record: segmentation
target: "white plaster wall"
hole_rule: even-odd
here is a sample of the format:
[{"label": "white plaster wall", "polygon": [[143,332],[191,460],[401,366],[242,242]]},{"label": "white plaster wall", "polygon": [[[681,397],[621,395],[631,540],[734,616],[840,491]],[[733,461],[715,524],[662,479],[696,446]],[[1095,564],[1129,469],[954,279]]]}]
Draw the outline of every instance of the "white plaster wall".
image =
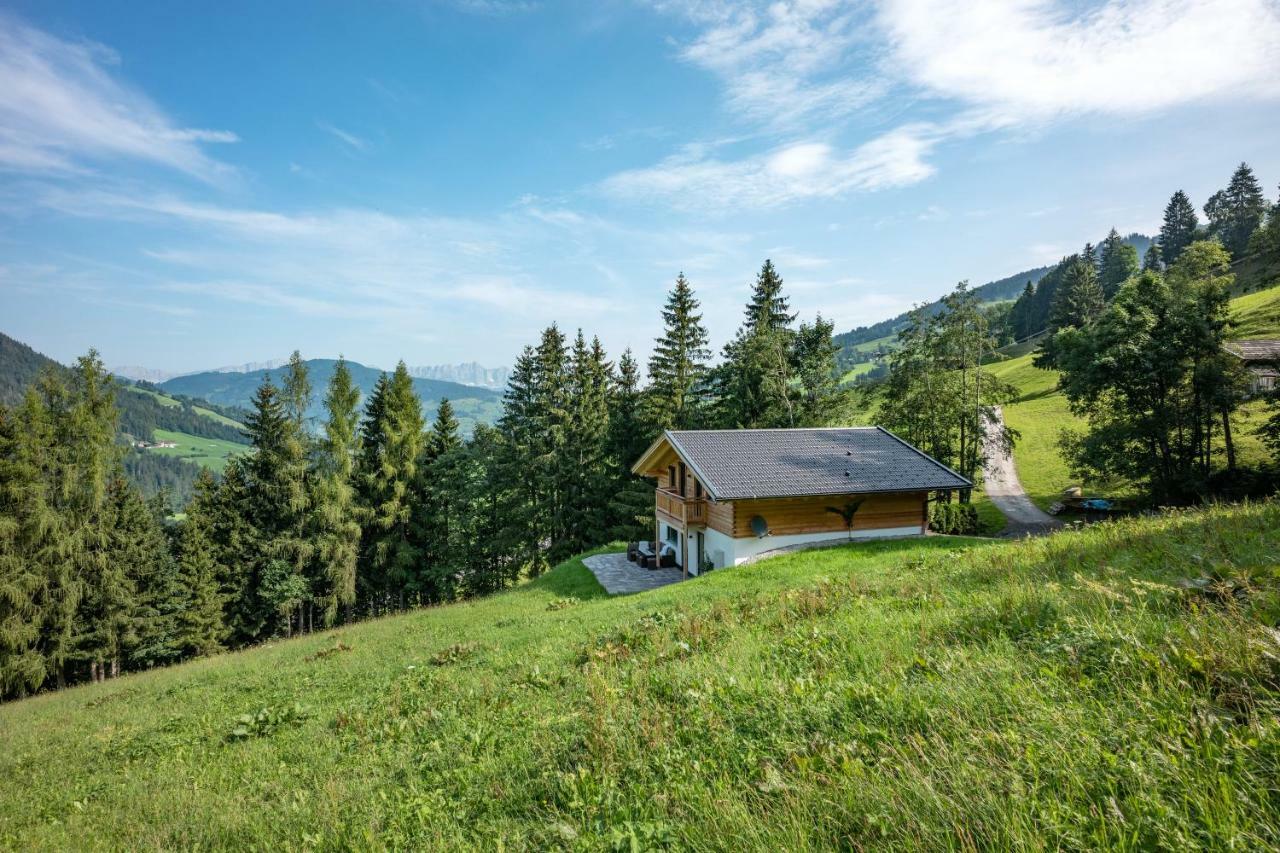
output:
[{"label": "white plaster wall", "polygon": [[[729,539],[721,534],[717,535],[731,542],[733,558],[729,565],[738,565],[764,552],[800,545],[823,542],[847,541],[850,537],[847,531],[834,531],[818,533]],[[918,525],[904,527],[858,530],[853,532],[852,539],[862,539],[920,535],[921,531]],[[711,547],[708,539],[708,550]]]},{"label": "white plaster wall", "polygon": [[[717,569],[735,565],[735,542],[739,541],[721,532],[708,527],[705,531],[705,552],[707,556],[713,558]],[[714,556],[718,550],[723,553],[723,559],[719,559]]]}]

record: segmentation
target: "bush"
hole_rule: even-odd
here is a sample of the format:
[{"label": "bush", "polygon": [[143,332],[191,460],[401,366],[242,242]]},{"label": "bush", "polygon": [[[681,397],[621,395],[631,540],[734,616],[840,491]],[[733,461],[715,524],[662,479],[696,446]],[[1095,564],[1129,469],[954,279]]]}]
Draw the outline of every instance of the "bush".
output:
[{"label": "bush", "polygon": [[948,535],[974,535],[978,529],[978,517],[976,507],[970,503],[932,503],[930,509],[930,519],[929,526],[932,531]]}]

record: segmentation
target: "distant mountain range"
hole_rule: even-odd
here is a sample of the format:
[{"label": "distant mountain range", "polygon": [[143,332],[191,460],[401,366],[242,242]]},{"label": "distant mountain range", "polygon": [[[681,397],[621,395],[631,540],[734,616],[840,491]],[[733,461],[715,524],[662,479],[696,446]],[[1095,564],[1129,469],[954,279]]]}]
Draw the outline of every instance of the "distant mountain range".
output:
[{"label": "distant mountain range", "polygon": [[[446,364],[409,367],[410,375],[419,378],[445,381],[465,385],[498,390],[505,389],[511,371],[505,367],[487,368],[475,362],[450,365]],[[131,365],[118,366],[110,368],[112,373],[123,378],[159,384],[176,378],[209,373],[234,373],[239,374],[258,373],[279,368],[287,364],[287,359],[272,359],[267,361],[253,362],[184,373]]]},{"label": "distant mountain range", "polygon": [[[158,384],[159,389],[171,394],[200,398],[220,405],[251,409],[254,392],[268,374],[279,387],[285,372],[283,365],[277,367],[244,372],[210,371],[174,377]],[[414,386],[428,418],[433,417],[441,399],[448,398],[453,405],[464,432],[469,434],[477,422],[493,423],[501,413],[501,393],[495,389],[418,376],[413,379]],[[306,415],[317,430],[324,420],[323,400],[324,392],[333,374],[336,359],[311,359],[305,361],[313,389],[313,401]],[[362,393],[362,401],[372,390],[383,371],[355,362],[347,361],[348,367],[355,383]]]}]

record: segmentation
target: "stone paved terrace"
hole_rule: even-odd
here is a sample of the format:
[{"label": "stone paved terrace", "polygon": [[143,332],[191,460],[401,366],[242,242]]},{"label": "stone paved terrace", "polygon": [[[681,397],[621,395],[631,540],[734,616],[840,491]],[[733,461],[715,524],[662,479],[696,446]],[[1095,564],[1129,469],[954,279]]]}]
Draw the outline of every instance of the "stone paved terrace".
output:
[{"label": "stone paved terrace", "polygon": [[678,568],[645,569],[627,560],[625,552],[618,552],[594,555],[583,558],[583,562],[593,573],[609,595],[639,592],[681,581],[684,573]]}]

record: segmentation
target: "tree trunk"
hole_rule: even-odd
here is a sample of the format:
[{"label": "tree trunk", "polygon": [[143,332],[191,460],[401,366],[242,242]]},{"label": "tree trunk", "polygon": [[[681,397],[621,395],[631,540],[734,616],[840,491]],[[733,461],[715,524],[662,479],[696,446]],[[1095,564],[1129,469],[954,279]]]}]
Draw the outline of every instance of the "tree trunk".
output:
[{"label": "tree trunk", "polygon": [[1224,440],[1227,456],[1228,471],[1234,472],[1236,467],[1236,457],[1230,422],[1230,413],[1227,409],[1223,409],[1222,414],[1222,419],[1224,434]]},{"label": "tree trunk", "polygon": [[119,673],[119,658],[113,658],[111,662],[111,677],[114,678],[118,677]]}]

